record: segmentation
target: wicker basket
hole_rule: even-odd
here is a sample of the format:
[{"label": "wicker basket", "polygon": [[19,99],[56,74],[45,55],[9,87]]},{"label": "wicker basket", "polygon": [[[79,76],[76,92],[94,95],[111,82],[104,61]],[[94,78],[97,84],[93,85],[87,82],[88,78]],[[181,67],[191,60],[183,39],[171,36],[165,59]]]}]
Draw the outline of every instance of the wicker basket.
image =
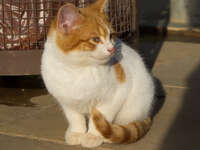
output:
[{"label": "wicker basket", "polygon": [[[0,75],[5,74],[39,74],[39,61],[42,49],[44,48],[44,44],[50,23],[55,16],[60,6],[67,2],[73,3],[78,7],[85,7],[96,0],[1,0],[0,3],[0,68]],[[106,10],[112,24],[115,30],[121,38],[126,38],[127,33],[131,33],[132,36],[137,37],[137,31],[136,0],[109,0],[107,9]],[[14,64],[10,66],[4,66],[5,63]],[[133,45],[136,41],[136,38],[133,38]],[[28,59],[26,63],[26,58]]]}]

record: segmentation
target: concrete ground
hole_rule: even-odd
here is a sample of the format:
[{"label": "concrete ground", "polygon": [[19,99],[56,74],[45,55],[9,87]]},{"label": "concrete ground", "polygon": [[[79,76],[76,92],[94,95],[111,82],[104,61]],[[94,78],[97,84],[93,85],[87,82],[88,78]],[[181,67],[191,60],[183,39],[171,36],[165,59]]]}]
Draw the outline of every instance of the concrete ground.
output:
[{"label": "concrete ground", "polygon": [[[140,52],[148,66],[151,68],[154,75],[162,84],[158,86],[157,98],[158,97],[156,108],[159,105],[161,110],[156,113],[152,127],[146,136],[136,143],[127,145],[114,145],[106,144],[94,149],[97,150],[186,150],[190,149],[195,150],[200,150],[200,140],[199,136],[200,132],[200,93],[200,44],[196,43],[171,41],[170,40],[164,41],[150,38],[152,39],[142,40],[140,46],[141,50]],[[64,134],[67,127],[67,124],[60,108],[55,101],[40,84],[40,79],[33,77],[27,77],[32,80],[25,81],[19,77],[18,79],[13,79],[6,77],[0,77],[0,150],[77,150],[86,149],[79,146],[69,146],[64,143]],[[164,98],[163,96],[165,91],[166,97]]]}]

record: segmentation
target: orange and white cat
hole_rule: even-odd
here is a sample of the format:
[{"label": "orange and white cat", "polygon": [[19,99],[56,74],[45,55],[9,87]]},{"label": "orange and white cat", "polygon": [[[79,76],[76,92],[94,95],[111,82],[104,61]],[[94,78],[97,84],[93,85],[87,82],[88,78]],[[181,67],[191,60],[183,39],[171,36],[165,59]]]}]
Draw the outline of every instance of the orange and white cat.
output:
[{"label": "orange and white cat", "polygon": [[115,143],[126,143],[135,142],[147,132],[151,125],[150,114],[154,97],[154,86],[152,78],[150,74],[147,70],[140,56],[131,48],[119,40],[114,40],[112,36],[113,31],[106,15],[103,10],[106,4],[106,0],[99,0],[85,8],[77,8],[72,4],[66,4],[59,9],[57,16],[53,22],[49,31],[42,58],[41,73],[46,86],[48,90],[57,100],[62,108],[65,115],[69,123],[65,136],[66,142],[71,145],[76,145],[80,144],[85,147],[95,147],[100,145],[104,142]]}]

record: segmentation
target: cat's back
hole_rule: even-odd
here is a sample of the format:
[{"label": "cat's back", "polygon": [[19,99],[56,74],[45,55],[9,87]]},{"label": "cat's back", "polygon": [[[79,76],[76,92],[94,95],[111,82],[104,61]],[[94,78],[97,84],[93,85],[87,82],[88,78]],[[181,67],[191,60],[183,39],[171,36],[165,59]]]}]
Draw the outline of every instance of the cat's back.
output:
[{"label": "cat's back", "polygon": [[131,84],[133,92],[135,90],[146,88],[147,90],[154,87],[153,82],[152,76],[150,72],[146,66],[144,61],[143,59],[136,50],[133,49],[123,42],[119,41],[117,42],[119,42],[117,46],[120,51],[118,55],[120,55],[117,57],[125,75],[125,80],[124,78],[126,84]]},{"label": "cat's back", "polygon": [[116,52],[116,56],[115,56],[116,58],[122,66],[127,72],[127,73],[131,73],[131,74],[135,73],[139,73],[140,71],[144,72],[142,71],[147,71],[146,67],[144,63],[144,60],[142,58],[135,49],[132,48],[120,40],[118,38],[116,41],[116,47],[117,51]]}]

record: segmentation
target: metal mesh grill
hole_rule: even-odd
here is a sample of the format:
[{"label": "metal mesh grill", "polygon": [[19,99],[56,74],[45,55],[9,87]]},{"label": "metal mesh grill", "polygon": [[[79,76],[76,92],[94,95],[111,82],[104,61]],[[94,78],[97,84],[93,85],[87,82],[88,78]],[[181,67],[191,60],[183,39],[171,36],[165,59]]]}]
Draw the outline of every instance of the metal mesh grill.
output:
[{"label": "metal mesh grill", "polygon": [[[96,0],[0,0],[0,50],[32,50],[43,49],[44,43],[48,30],[51,21],[55,16],[60,6],[67,2],[73,3],[78,7],[85,7]],[[136,30],[136,26],[134,21],[136,16],[133,12],[135,7],[133,7],[134,3],[132,0],[109,0],[108,7],[107,5],[106,11],[114,28],[119,35],[128,32],[132,32]]]}]

